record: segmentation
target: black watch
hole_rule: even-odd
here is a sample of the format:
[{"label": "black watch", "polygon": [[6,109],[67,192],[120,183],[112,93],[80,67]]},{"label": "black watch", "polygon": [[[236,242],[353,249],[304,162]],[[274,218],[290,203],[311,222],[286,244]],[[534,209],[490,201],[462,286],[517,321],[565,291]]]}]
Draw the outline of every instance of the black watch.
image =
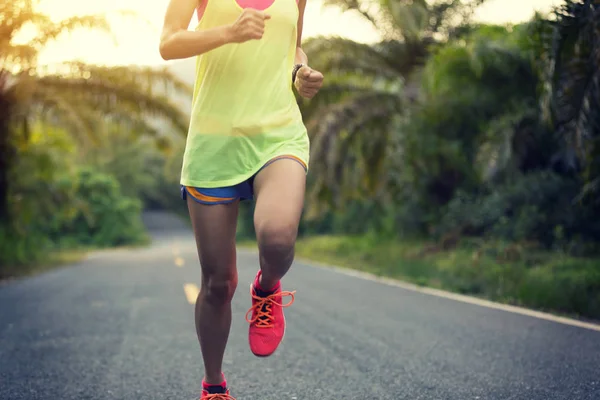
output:
[{"label": "black watch", "polygon": [[296,76],[299,69],[305,65],[301,63],[299,64],[295,64],[292,73],[292,82],[294,85],[296,77]]}]

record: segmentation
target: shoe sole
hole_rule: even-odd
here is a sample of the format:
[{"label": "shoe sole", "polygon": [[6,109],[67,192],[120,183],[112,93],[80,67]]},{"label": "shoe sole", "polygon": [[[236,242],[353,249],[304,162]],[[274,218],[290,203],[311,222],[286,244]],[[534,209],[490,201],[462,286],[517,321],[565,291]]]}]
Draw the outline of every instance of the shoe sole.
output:
[{"label": "shoe sole", "polygon": [[[284,340],[287,327],[286,319],[284,314],[282,310],[282,312],[284,323],[284,330],[281,341],[273,353],[266,355],[261,355],[254,353],[251,349],[251,351],[256,357],[261,358],[267,358],[273,355],[281,345],[282,344]],[[253,283],[251,283],[250,285],[251,291],[251,295],[253,291]]]}]

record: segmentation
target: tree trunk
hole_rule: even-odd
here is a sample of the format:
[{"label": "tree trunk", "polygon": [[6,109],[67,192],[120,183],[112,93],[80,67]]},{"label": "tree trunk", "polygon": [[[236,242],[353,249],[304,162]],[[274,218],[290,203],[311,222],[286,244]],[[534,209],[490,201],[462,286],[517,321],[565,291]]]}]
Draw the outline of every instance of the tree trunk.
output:
[{"label": "tree trunk", "polygon": [[[8,199],[9,187],[9,172],[14,153],[11,148],[12,147],[10,142],[9,133],[7,127],[0,125],[0,225],[9,221]],[[3,121],[0,121],[1,125]]]},{"label": "tree trunk", "polygon": [[0,224],[4,224],[8,222],[10,218],[8,197],[9,195],[9,173],[16,153],[11,135],[10,124],[10,120],[11,112],[15,104],[11,101],[10,94],[6,86],[6,74],[2,74],[0,70]]}]

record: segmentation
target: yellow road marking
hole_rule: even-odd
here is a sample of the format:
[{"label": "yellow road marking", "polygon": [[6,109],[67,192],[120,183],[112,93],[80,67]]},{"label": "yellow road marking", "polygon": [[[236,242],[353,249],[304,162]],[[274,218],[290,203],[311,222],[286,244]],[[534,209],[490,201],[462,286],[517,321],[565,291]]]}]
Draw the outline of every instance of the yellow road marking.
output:
[{"label": "yellow road marking", "polygon": [[174,261],[176,266],[179,267],[183,267],[185,264],[185,260],[182,258],[178,256],[179,257],[176,257]]},{"label": "yellow road marking", "polygon": [[197,285],[196,285],[192,283],[185,283],[183,287],[185,295],[187,300],[190,304],[195,305],[198,295],[200,292],[200,290]]}]

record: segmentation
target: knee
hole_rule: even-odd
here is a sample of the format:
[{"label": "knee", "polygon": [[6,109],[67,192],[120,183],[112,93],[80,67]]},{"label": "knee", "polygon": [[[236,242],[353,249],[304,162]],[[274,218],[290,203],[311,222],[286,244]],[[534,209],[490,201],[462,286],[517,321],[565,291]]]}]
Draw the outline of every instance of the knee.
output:
[{"label": "knee", "polygon": [[297,226],[280,222],[272,222],[270,223],[266,223],[257,230],[257,237],[260,250],[265,254],[286,254],[293,251],[297,235]]},{"label": "knee", "polygon": [[203,289],[206,301],[214,305],[224,305],[228,304],[232,301],[237,285],[237,274],[233,272],[228,274],[205,274],[203,278]]}]

